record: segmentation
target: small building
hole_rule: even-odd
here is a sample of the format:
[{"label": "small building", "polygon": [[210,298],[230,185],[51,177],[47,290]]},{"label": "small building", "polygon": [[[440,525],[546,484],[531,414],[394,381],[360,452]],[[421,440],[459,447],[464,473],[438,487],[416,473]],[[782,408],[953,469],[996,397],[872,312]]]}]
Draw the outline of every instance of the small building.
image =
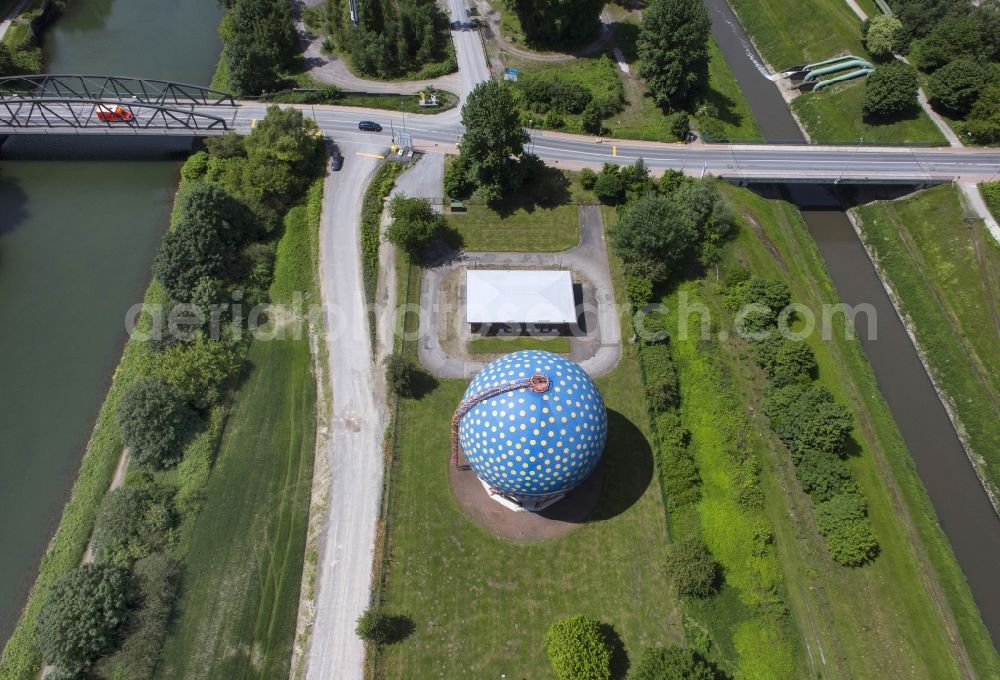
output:
[{"label": "small building", "polygon": [[475,270],[469,269],[467,273],[466,319],[473,332],[494,329],[499,326],[554,327],[566,330],[577,321],[577,315],[571,273],[565,270]]}]

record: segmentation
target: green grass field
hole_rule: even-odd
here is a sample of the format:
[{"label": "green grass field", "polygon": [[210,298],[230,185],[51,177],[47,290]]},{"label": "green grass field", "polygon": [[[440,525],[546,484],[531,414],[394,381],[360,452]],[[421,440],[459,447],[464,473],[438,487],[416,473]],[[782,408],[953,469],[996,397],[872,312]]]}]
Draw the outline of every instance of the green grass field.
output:
[{"label": "green grass field", "polygon": [[534,349],[544,350],[560,354],[568,354],[570,350],[570,338],[558,336],[549,338],[543,337],[499,337],[477,338],[469,341],[469,352],[473,354],[492,355],[497,355],[510,352]]},{"label": "green grass field", "polygon": [[579,226],[578,207],[579,203],[596,203],[593,193],[582,188],[576,173],[559,171],[553,168],[544,168],[542,177],[528,182],[517,192],[492,206],[465,200],[465,212],[446,212],[447,223],[461,236],[463,248],[470,251],[537,251],[558,252],[575,246],[579,240]]},{"label": "green grass field", "polygon": [[[819,365],[819,381],[855,412],[857,453],[848,462],[870,506],[870,513],[882,551],[873,564],[856,570],[839,567],[829,559],[805,510],[809,501],[797,490],[786,451],[767,431],[763,419],[757,429],[767,441],[771,464],[763,466],[770,497],[789,487],[784,506],[771,510],[792,607],[806,635],[813,658],[825,678],[885,677],[942,678],[960,677],[940,606],[950,608],[974,670],[982,677],[995,677],[1000,671],[1000,663],[961,573],[897,428],[878,391],[870,366],[857,341],[835,333],[832,342],[823,342],[818,334],[809,340]],[[796,209],[781,201],[766,201],[745,190],[724,186],[723,190],[742,227],[727,261],[740,260],[758,275],[784,279],[791,287],[793,300],[816,310],[823,303],[838,300],[817,250]],[[758,413],[763,380],[752,367],[748,351],[737,344],[729,344],[733,373],[750,406]],[[940,601],[928,589],[928,581],[940,586]]]},{"label": "green grass field", "polygon": [[908,317],[938,381],[957,412],[973,451],[985,461],[985,472],[993,485],[1000,488],[1000,370],[1000,260],[1000,248],[979,219],[968,224],[958,190],[945,184],[896,201],[867,204],[857,209],[865,238],[897,294],[904,314]]},{"label": "green grass field", "polygon": [[924,111],[918,108],[909,118],[885,124],[874,125],[863,121],[861,110],[865,87],[864,78],[834,85],[817,93],[807,93],[799,96],[792,102],[792,108],[807,130],[813,141],[832,143],[856,143],[863,137],[865,144],[896,143],[946,145],[946,140]]},{"label": "green grass field", "polygon": [[582,612],[614,627],[631,655],[643,644],[679,642],[682,634],[661,564],[666,539],[664,515],[646,432],[646,414],[634,355],[598,383],[609,409],[609,442],[605,452],[607,467],[604,492],[594,519],[563,537],[540,543],[519,544],[497,538],[469,520],[454,502],[447,480],[450,417],[465,388],[464,381],[442,381],[436,389],[419,400],[402,401],[398,426],[397,461],[394,469],[388,583],[385,600],[386,610],[413,618],[416,631],[404,641],[385,649],[378,665],[385,678],[475,677],[548,678],[550,673],[542,640],[548,624],[564,616]]},{"label": "green grass field", "polygon": [[[188,553],[178,613],[165,646],[157,678],[274,678],[288,675],[295,628],[305,547],[316,429],[316,387],[307,335],[297,339],[254,341],[248,352],[248,373],[234,401],[223,433],[216,462],[209,479],[207,499],[187,541]],[[291,291],[314,291],[319,185],[312,190],[310,209],[296,206],[286,219],[286,230],[279,245],[272,297],[277,302],[290,301]]]}]

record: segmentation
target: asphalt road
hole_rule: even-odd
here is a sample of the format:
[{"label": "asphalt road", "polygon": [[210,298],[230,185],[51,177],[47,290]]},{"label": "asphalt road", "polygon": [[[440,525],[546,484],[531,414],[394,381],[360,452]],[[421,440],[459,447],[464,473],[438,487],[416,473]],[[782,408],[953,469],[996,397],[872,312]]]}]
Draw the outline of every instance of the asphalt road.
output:
[{"label": "asphalt road", "polygon": [[[824,182],[844,181],[927,183],[952,181],[981,182],[997,176],[1000,169],[1000,148],[833,146],[796,144],[748,145],[710,144],[671,144],[601,139],[534,129],[530,149],[547,162],[570,168],[588,167],[598,168],[605,162],[628,164],[641,157],[653,170],[680,169],[695,175],[706,173],[736,181]],[[458,108],[436,115],[400,114],[377,110],[331,106],[297,106],[307,115],[315,119],[325,134],[336,139],[370,145],[374,149],[384,149],[391,141],[391,131],[405,128],[412,135],[416,148],[428,152],[452,150],[463,132]],[[264,103],[244,102],[235,109],[197,108],[195,112],[219,116],[238,131],[249,132],[254,120],[261,120],[267,111]],[[471,52],[469,59],[475,63],[473,72],[462,71],[463,87],[472,87],[484,73],[488,74],[481,50],[472,50],[479,35],[471,31],[455,31],[459,52]],[[19,125],[25,123],[24,115],[10,113],[14,109],[0,104],[0,134],[73,134],[73,130],[12,127],[10,121],[16,117]],[[77,131],[84,134],[165,134],[190,135],[191,131],[176,127],[168,131],[102,127]],[[377,120],[385,129],[380,133],[362,133],[356,128],[359,120]],[[73,106],[77,114],[86,114],[91,104]]]}]

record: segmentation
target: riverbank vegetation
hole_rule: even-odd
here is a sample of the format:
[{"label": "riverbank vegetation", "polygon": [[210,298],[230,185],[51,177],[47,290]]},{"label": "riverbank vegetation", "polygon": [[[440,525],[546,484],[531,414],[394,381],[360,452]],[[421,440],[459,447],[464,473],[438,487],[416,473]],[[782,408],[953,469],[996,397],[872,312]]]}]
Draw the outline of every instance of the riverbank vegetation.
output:
[{"label": "riverbank vegetation", "polygon": [[356,4],[360,16],[352,18],[349,0],[326,0],[320,22],[328,36],[323,48],[343,54],[354,70],[364,76],[385,79],[428,79],[448,74],[458,69],[449,29],[448,15],[432,0],[376,0]]},{"label": "riverbank vegetation", "polygon": [[[868,515],[881,550],[868,565],[858,568],[839,567],[829,556],[821,532],[825,519],[811,510],[812,500],[798,490],[797,473],[786,446],[768,430],[761,415],[769,379],[758,366],[753,347],[737,339],[719,343],[728,374],[755,426],[765,458],[761,472],[791,605],[816,670],[826,677],[865,677],[904,668],[898,672],[925,678],[960,677],[973,671],[984,678],[1000,673],[1000,663],[962,574],[888,408],[879,394],[872,370],[855,337],[844,336],[842,314],[834,317],[831,341],[824,341],[816,331],[805,339],[816,361],[815,384],[827,389],[835,401],[848,407],[854,424],[848,439],[849,453],[844,462],[868,505]],[[794,207],[782,200],[765,200],[747,191],[723,185],[722,189],[740,227],[732,246],[724,250],[720,268],[699,282],[700,300],[708,305],[712,315],[732,324],[723,300],[727,278],[744,267],[757,277],[787,281],[793,302],[804,304],[819,318],[821,305],[839,302],[811,236]],[[952,640],[957,639],[964,648],[956,652]],[[791,330],[802,330],[801,322],[794,322]],[[859,628],[859,620],[871,622]]]},{"label": "riverbank vegetation", "polygon": [[966,443],[978,461],[979,473],[987,478],[997,494],[1000,486],[1000,374],[995,368],[1000,365],[1000,248],[980,220],[968,221],[958,190],[945,184],[898,200],[863,204],[854,210],[865,242],[896,295],[897,301],[930,365],[935,379],[960,421]]},{"label": "riverbank vegetation", "polygon": [[[245,399],[238,378],[248,346],[254,365],[246,385],[269,366],[258,343],[251,343],[242,313],[232,315],[234,300],[249,304],[290,300],[289,286],[297,290],[303,276],[311,283],[314,270],[287,243],[303,236],[294,228],[305,207],[295,207],[322,164],[320,147],[299,113],[271,111],[246,140],[234,136],[212,141],[209,152],[197,153],[186,162],[170,230],[160,248],[139,329],[143,334],[130,339],[86,453],[81,473],[16,631],[4,651],[0,674],[6,680],[35,678],[42,661],[57,662],[62,672],[128,680],[153,677],[165,635],[183,631],[183,620],[169,627],[179,583],[184,598],[201,583],[219,575],[191,565],[210,551],[191,551],[215,506],[232,513],[232,488],[243,489],[253,468],[242,466],[236,479],[230,480],[213,468],[234,455],[249,455],[244,445],[228,457],[226,444],[241,421],[239,409],[226,419],[232,393],[238,389],[237,406]],[[279,486],[273,504],[253,499],[258,524],[272,522],[288,536],[290,548],[280,570],[285,588],[269,589],[267,598],[243,586],[228,601],[256,612],[260,600],[279,602],[273,625],[256,637],[237,630],[228,649],[239,648],[243,639],[287,670],[298,598],[296,559],[302,564],[313,427],[294,425],[304,441],[301,468],[286,462],[279,467],[305,477],[305,504],[301,489]],[[81,599],[98,574],[107,575],[111,565],[125,581],[126,599],[102,604],[103,628],[84,631],[89,640],[77,635]],[[308,391],[310,385],[308,340],[302,339],[297,350],[306,367],[297,380],[277,363],[278,383]],[[258,564],[256,532],[239,533],[230,528],[228,544],[248,541],[239,554],[240,564]],[[125,441],[133,457],[120,489],[105,495]],[[163,322],[176,302],[188,303],[189,316],[175,329]],[[79,566],[92,535],[93,566]],[[309,420],[314,416],[306,398],[297,417]],[[276,411],[276,427],[296,413]],[[262,479],[277,479],[274,470],[262,470]],[[322,189],[316,189],[311,202],[318,206]],[[236,568],[229,564],[228,578],[236,578]],[[178,275],[197,271],[197,280]],[[288,266],[299,279],[288,279]],[[255,429],[263,418],[254,413]],[[271,461],[276,446],[266,452]]]},{"label": "riverbank vegetation", "polygon": [[[0,42],[0,77],[17,74],[34,74],[46,72],[41,46],[43,34],[48,25],[63,11],[70,0],[29,0],[20,9]],[[0,11],[0,17],[6,17],[7,12],[14,9],[16,2],[11,2]]]}]

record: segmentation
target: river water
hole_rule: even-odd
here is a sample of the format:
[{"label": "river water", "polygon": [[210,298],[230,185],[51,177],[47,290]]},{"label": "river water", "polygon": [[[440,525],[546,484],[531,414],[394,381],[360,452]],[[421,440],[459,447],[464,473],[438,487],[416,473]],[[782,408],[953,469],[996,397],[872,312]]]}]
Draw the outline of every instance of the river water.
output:
[{"label": "river water", "polygon": [[[843,210],[839,199],[828,187],[787,186],[791,199],[797,204],[823,258],[841,300],[850,305],[871,304],[877,312],[877,339],[869,340],[861,328],[861,344],[873,368],[878,385],[892,413],[966,578],[996,648],[1000,643],[1000,523],[910,339],[865,250]],[[749,102],[767,141],[806,141],[776,86],[768,79],[760,58],[726,0],[703,0],[712,18],[712,31]]]},{"label": "river water", "polygon": [[[191,143],[166,140],[112,142],[93,140],[11,138],[3,148],[0,165],[0,502],[0,642],[8,638],[77,472],[84,448],[125,340],[124,315],[128,307],[141,299],[149,280],[153,254],[167,225],[179,167],[177,159]],[[222,12],[215,0],[74,0],[48,33],[45,48],[50,73],[100,74],[159,78],[208,85],[221,47],[216,31]]]}]

